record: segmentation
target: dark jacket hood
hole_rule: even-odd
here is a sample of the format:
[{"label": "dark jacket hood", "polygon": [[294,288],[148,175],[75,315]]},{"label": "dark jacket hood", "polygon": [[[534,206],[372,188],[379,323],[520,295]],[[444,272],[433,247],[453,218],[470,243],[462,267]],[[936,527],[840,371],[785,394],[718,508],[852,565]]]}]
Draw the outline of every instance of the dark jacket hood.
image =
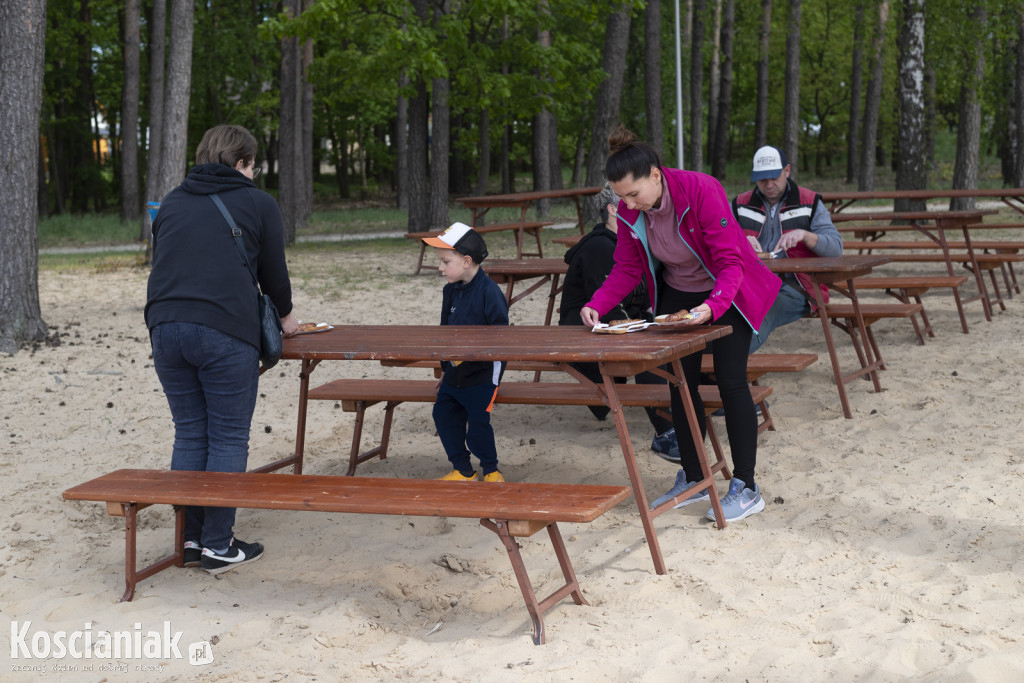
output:
[{"label": "dark jacket hood", "polygon": [[214,163],[198,165],[192,168],[185,180],[181,183],[181,188],[190,194],[201,195],[208,195],[245,187],[255,187],[254,182],[238,171],[224,164]]},{"label": "dark jacket hood", "polygon": [[608,229],[604,224],[597,224],[590,232],[586,234],[571,248],[566,253],[564,257],[565,263],[570,264],[575,255],[584,248],[586,243],[591,240],[598,239],[605,239],[610,240],[613,245],[617,240],[617,234]]}]

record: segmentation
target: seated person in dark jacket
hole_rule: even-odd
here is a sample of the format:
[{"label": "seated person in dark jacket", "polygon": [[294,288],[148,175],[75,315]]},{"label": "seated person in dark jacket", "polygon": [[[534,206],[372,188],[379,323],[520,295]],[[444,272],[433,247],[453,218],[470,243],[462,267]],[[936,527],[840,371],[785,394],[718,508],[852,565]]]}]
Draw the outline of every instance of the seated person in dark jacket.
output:
[{"label": "seated person in dark jacket", "polygon": [[[566,253],[565,260],[569,267],[565,277],[561,300],[559,325],[582,325],[580,310],[589,301],[611,271],[617,236],[617,222],[614,214],[620,199],[607,184],[596,198],[602,222],[597,225]],[[671,420],[657,413],[656,409],[647,407],[647,413],[655,432],[651,447],[658,456],[675,463],[680,462],[679,450]],[[645,286],[641,284],[601,320],[606,323],[624,319],[653,319]],[[594,382],[600,383],[602,379],[596,363],[574,363],[574,367]],[[665,384],[667,380],[645,371],[635,377],[637,384]],[[607,406],[588,406],[598,420],[604,420],[610,411]],[[627,378],[616,378],[617,382],[625,383]]]}]

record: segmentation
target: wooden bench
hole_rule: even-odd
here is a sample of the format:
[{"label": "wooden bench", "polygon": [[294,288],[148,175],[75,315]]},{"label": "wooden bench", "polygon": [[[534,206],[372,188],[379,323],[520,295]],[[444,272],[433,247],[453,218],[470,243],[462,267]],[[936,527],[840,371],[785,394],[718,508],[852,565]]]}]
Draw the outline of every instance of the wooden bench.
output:
[{"label": "wooden bench", "polygon": [[[860,303],[859,306],[864,322],[868,340],[881,369],[886,368],[872,330],[871,325],[879,320],[893,318],[909,318],[923,311],[923,305],[919,303],[879,304]],[[849,334],[862,365],[866,364],[866,358],[863,351],[857,328],[856,317],[853,304],[838,304],[828,303],[825,308],[831,323]],[[924,345],[924,337],[919,333],[919,328],[915,323],[914,328],[920,344]]]},{"label": "wooden bench", "polygon": [[[330,400],[340,402],[343,411],[356,413],[347,475],[352,476],[359,464],[375,457],[386,460],[394,410],[397,406],[406,402],[433,403],[436,397],[436,381],[400,379],[339,379],[309,390],[309,400]],[[520,405],[605,405],[597,389],[580,383],[560,382],[502,382],[494,403]],[[653,385],[621,384],[616,387],[618,396],[623,406],[667,408],[671,405],[668,384]],[[384,402],[384,421],[379,445],[361,453],[361,440],[366,408]],[[716,385],[701,385],[699,389],[706,415],[723,406]],[[732,478],[712,425],[708,422],[708,431],[717,459],[712,471],[723,471],[725,478]],[[754,403],[762,405],[772,391],[770,387],[758,385],[750,387]],[[759,433],[770,427],[763,421],[758,428]],[[762,408],[763,420],[770,419]]]},{"label": "wooden bench", "polygon": [[[517,234],[516,238],[517,242],[518,258],[525,256],[533,256],[542,257],[542,250],[540,236],[541,227],[552,225],[554,221],[526,221],[522,226],[524,233],[532,235],[535,239],[538,251],[534,254],[522,253],[522,246],[519,242],[521,236]],[[422,232],[411,232],[403,234],[405,238],[419,241],[420,248],[416,270],[414,274],[420,274],[425,256],[426,243],[422,242],[423,238],[435,237],[444,231],[424,231]],[[474,227],[473,229],[479,233],[483,234],[506,231],[519,231],[520,223],[516,222],[508,222]]]},{"label": "wooden bench", "polygon": [[[759,385],[760,378],[769,373],[785,373],[802,371],[818,360],[817,354],[807,353],[759,353],[749,355],[747,366],[747,378],[754,385]],[[506,371],[521,371],[534,372],[536,377],[542,372],[560,371],[556,364],[541,362],[532,363],[520,362],[509,362]],[[419,367],[433,369],[435,378],[441,376],[440,365],[434,361],[421,361],[413,363],[403,363],[382,361],[381,365],[388,367]],[[769,411],[767,402],[759,402],[763,419],[759,427],[759,433],[767,430],[775,431],[774,423]],[[706,352],[702,356],[701,373],[713,374],[713,357]],[[715,410],[719,409],[720,397],[711,397],[711,403],[716,403]]]},{"label": "wooden bench", "polygon": [[[125,579],[126,589],[121,601],[131,600],[137,583],[169,567],[183,567],[185,506],[231,507],[344,513],[474,518],[499,536],[509,556],[534,627],[533,640],[537,645],[545,642],[543,612],[570,595],[576,604],[586,604],[556,523],[560,522],[589,523],[630,496],[630,488],[623,486],[527,483],[454,482],[438,480],[391,479],[252,473],[195,472],[121,469],[64,491],[63,499],[106,502],[108,514],[126,517]],[[166,503],[175,507],[174,553],[142,569],[136,569],[137,512],[146,506]],[[537,600],[515,538],[530,536],[546,528],[566,583],[544,599]]]},{"label": "wooden bench", "polygon": [[[1013,263],[1020,262],[1023,258],[1009,256],[1018,254],[1024,247],[1024,241],[1006,241],[972,240],[971,245],[976,252],[976,260],[980,269],[989,272],[997,301],[1003,307],[999,287],[995,278],[995,270],[999,269],[1002,274],[1008,298],[1012,298],[1013,292],[1020,293],[1019,285],[1013,267]],[[931,241],[922,240],[914,241],[878,241],[870,240],[844,242],[844,248],[855,249],[860,253],[876,250],[905,250],[926,249],[939,252],[942,247]],[[970,271],[969,258],[965,254],[951,254],[951,260],[964,263]],[[963,241],[947,242],[949,249],[967,249],[967,244]],[[903,255],[894,255],[893,261],[906,261],[909,259],[895,258]],[[996,254],[995,258],[987,258]],[[945,260],[941,258],[929,260]]]},{"label": "wooden bench", "polygon": [[[891,296],[906,304],[915,303],[922,305],[920,328],[914,316],[909,317],[920,340],[924,332],[931,337],[935,337],[935,333],[924,309],[921,296],[929,290],[942,288],[955,289],[960,287],[968,280],[968,276],[916,276],[868,277],[854,279],[855,287],[859,290],[883,290]],[[961,319],[963,331],[967,332],[966,319]]]}]

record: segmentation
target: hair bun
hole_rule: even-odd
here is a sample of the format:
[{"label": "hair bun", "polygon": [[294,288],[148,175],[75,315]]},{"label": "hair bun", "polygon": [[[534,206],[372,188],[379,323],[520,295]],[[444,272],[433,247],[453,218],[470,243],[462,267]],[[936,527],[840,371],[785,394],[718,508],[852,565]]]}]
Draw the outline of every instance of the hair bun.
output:
[{"label": "hair bun", "polygon": [[608,137],[609,151],[613,155],[623,150],[638,140],[637,136],[626,128],[620,123],[614,132]]}]

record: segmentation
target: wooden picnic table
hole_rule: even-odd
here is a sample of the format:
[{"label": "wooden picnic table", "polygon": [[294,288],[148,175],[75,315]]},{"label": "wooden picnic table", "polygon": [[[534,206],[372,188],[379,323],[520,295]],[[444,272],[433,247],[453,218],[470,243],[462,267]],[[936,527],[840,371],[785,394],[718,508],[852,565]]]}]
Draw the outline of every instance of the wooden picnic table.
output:
[{"label": "wooden picnic table", "polygon": [[[524,228],[527,210],[533,202],[548,199],[572,198],[576,206],[580,235],[584,232],[581,198],[597,194],[603,189],[602,186],[568,188],[557,190],[534,191],[496,195],[487,195],[459,198],[455,200],[472,211],[471,226],[476,227],[482,223],[484,217],[491,208],[520,208],[519,227],[517,235],[517,260],[532,254],[523,254]],[[538,242],[537,258],[543,258],[542,250]]]},{"label": "wooden picnic table", "polygon": [[[708,490],[720,529],[726,524],[713,477],[722,464],[710,466],[692,403],[683,377],[680,358],[703,350],[708,342],[731,333],[730,326],[704,326],[665,328],[652,327],[641,332],[619,335],[598,335],[581,326],[338,326],[326,332],[285,338],[282,359],[301,360],[295,455],[254,470],[263,473],[292,465],[294,473],[301,474],[310,376],[321,362],[362,360],[411,362],[448,360],[550,362],[599,394],[613,415],[629,479],[657,574],[667,572],[653,523],[655,517],[673,508],[670,502],[649,511],[643,484],[614,378],[635,375],[646,370],[664,376],[680,393],[704,477],[694,491]],[[577,362],[596,362],[604,378],[601,384],[593,383],[568,364]],[[671,372],[660,369],[667,364]]]},{"label": "wooden picnic table", "polygon": [[821,193],[822,199],[832,214],[837,214],[856,202],[861,200],[896,199],[925,200],[947,198],[996,198],[1017,212],[1024,214],[1024,188],[999,188],[997,189],[898,190],[884,191],[856,191],[846,192],[842,191]]},{"label": "wooden picnic table", "polygon": [[[882,391],[878,373],[882,361],[874,355],[868,340],[868,334],[853,279],[869,274],[876,267],[889,262],[889,256],[858,256],[787,258],[766,259],[763,263],[776,274],[805,273],[816,284],[823,284],[850,297],[856,319],[855,330],[850,330],[851,336],[856,332],[863,341],[864,351],[863,356],[858,352],[861,368],[845,376],[842,371],[832,332],[826,305],[819,287],[812,287],[813,295],[829,354],[844,416],[848,419],[852,418],[852,414],[844,385],[859,377],[868,376],[872,380],[875,392]],[[838,288],[832,285],[843,282],[846,287]]]},{"label": "wooden picnic table", "polygon": [[[506,300],[510,306],[535,291],[546,283],[550,282],[544,325],[550,325],[558,294],[562,291],[559,278],[567,273],[568,266],[563,259],[542,258],[540,259],[498,259],[486,260],[483,264],[484,271],[497,283],[506,285]],[[537,281],[514,297],[513,292],[516,283],[537,278]]]},{"label": "wooden picnic table", "polygon": [[[949,242],[946,235],[946,230],[961,230],[972,270],[979,295],[961,301],[959,288],[952,289],[961,321],[962,331],[966,334],[968,330],[963,304],[978,300],[982,302],[984,315],[987,321],[992,321],[992,310],[988,291],[971,242],[969,225],[980,223],[983,216],[998,213],[994,210],[978,210],[959,211],[919,211],[903,212],[885,211],[858,213],[839,213],[832,216],[833,222],[888,222],[905,223],[930,239],[941,248],[948,275],[954,276],[955,272],[950,253]],[[884,231],[887,226],[879,226],[879,230]]]}]

